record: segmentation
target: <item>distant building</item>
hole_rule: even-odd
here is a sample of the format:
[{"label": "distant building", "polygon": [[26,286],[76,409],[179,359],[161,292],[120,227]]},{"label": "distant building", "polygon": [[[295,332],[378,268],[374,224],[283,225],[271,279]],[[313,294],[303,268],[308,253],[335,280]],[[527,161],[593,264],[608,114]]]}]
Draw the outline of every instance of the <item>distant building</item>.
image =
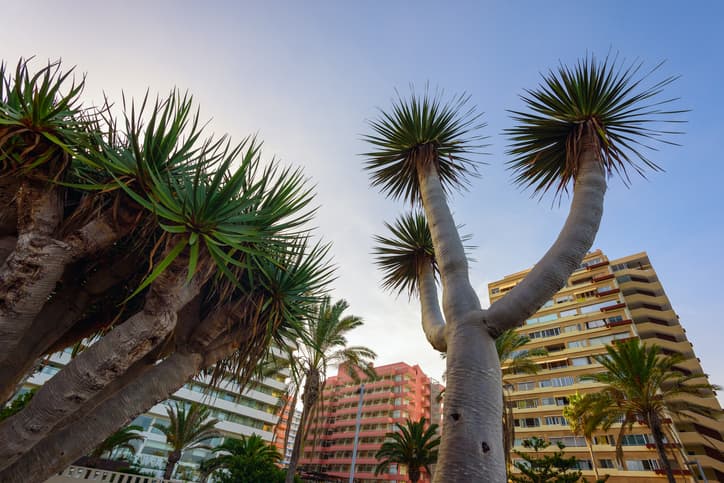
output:
[{"label": "distant building", "polygon": [[[378,378],[372,381],[362,379],[364,388],[355,476],[355,482],[406,482],[406,467],[393,465],[387,474],[375,476],[374,471],[378,462],[374,456],[384,441],[386,433],[395,430],[394,423],[404,423],[406,419],[417,420],[422,417],[439,424],[441,420],[441,414],[439,396],[442,386],[424,374],[419,365],[411,366],[403,362],[375,367]],[[321,473],[347,481],[350,475],[357,414],[360,397],[360,383],[354,382],[344,368],[340,368],[338,375],[328,378],[323,392],[322,403],[311,425],[299,466],[308,471]],[[421,482],[430,482],[430,476],[423,471]]]},{"label": "distant building", "polygon": [[[532,339],[523,349],[546,348],[549,355],[535,358],[541,370],[536,374],[510,374],[503,377],[515,418],[515,449],[523,452],[522,441],[533,436],[541,437],[553,443],[562,441],[567,455],[575,455],[586,478],[592,482],[591,459],[583,438],[572,434],[561,412],[571,394],[600,391],[601,386],[586,380],[581,376],[601,371],[603,367],[592,358],[605,352],[605,345],[632,338],[640,338],[644,343],[659,345],[663,354],[681,354],[685,359],[677,368],[684,374],[704,374],[699,361],[646,253],[640,253],[614,260],[610,260],[599,250],[587,255],[581,265],[570,277],[567,284],[517,331]],[[686,481],[691,481],[690,470],[700,480],[700,467],[709,481],[724,481],[724,452],[723,421],[692,415],[691,419],[669,421],[668,428],[672,464]],[[624,458],[628,470],[616,466],[615,441],[619,426],[595,434],[593,451],[601,474],[611,474],[610,482],[652,482],[665,480],[648,426],[636,424],[623,440]],[[527,270],[507,276],[488,285],[491,304],[503,296],[527,275]],[[719,401],[712,395],[704,398],[697,398],[697,402],[720,411]]]}]

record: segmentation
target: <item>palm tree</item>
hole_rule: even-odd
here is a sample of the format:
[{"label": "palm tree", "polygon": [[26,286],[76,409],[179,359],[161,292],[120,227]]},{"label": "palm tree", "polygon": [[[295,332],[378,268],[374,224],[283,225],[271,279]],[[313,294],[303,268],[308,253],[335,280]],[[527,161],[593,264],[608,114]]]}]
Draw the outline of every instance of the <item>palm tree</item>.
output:
[{"label": "palm tree", "polygon": [[230,468],[241,461],[247,464],[257,465],[264,464],[278,464],[281,460],[281,456],[277,450],[266,442],[257,433],[250,436],[242,436],[241,439],[229,438],[225,439],[223,443],[212,450],[215,456],[203,462],[201,466],[202,473],[207,476],[218,470]]},{"label": "palm tree", "polygon": [[211,449],[202,442],[217,437],[220,433],[213,428],[218,421],[209,417],[210,411],[208,407],[194,403],[188,404],[174,402],[173,406],[169,405],[165,408],[170,421],[168,425],[156,423],[152,426],[165,434],[167,444],[171,446],[171,451],[168,456],[164,475],[164,479],[171,479],[174,469],[184,450],[198,448]]},{"label": "palm tree", "polygon": [[608,429],[614,421],[613,415],[610,409],[610,400],[604,395],[592,393],[582,395],[575,393],[569,397],[569,403],[563,410],[563,415],[566,419],[573,433],[584,437],[591,459],[596,480],[600,479],[599,473],[593,450],[593,434],[599,429]]},{"label": "palm tree", "polygon": [[607,354],[594,357],[607,370],[587,377],[606,385],[604,390],[611,401],[611,409],[624,418],[618,445],[624,430],[635,421],[639,421],[648,426],[651,431],[661,463],[670,483],[675,483],[671,465],[666,453],[664,442],[664,422],[668,414],[686,418],[688,412],[710,417],[717,417],[719,412],[690,398],[710,397],[720,387],[703,382],[696,382],[706,376],[699,374],[684,375],[675,367],[685,359],[680,354],[664,355],[656,345],[643,345],[639,339],[630,339],[606,348]]},{"label": "palm tree", "polygon": [[310,421],[315,412],[326,381],[327,368],[332,365],[342,365],[349,368],[349,373],[353,379],[359,379],[359,372],[375,378],[375,372],[369,363],[377,356],[372,350],[363,346],[348,346],[347,334],[364,323],[358,316],[343,315],[349,305],[343,300],[332,303],[330,297],[325,297],[319,305],[315,316],[307,320],[305,338],[301,340],[297,352],[290,360],[295,361],[292,365],[292,372],[298,381],[304,380],[302,398],[303,408],[287,472],[286,483],[293,483],[296,469],[304,440],[307,436]]},{"label": "palm tree", "polygon": [[375,468],[375,475],[386,472],[393,463],[407,466],[410,482],[415,483],[420,479],[422,467],[431,475],[430,465],[434,464],[437,460],[438,452],[436,448],[440,445],[440,439],[437,433],[438,425],[434,424],[427,425],[427,420],[423,417],[418,421],[406,420],[405,424],[395,423],[396,431],[387,433],[386,440],[376,454],[375,458],[382,461]]},{"label": "palm tree", "polygon": [[[503,374],[535,374],[540,370],[540,366],[532,360],[535,357],[547,355],[547,350],[543,348],[537,348],[529,350],[522,349],[531,339],[527,336],[519,334],[513,329],[507,329],[495,341],[497,353],[503,369]],[[515,429],[513,408],[509,400],[510,394],[508,386],[503,385],[503,438],[507,470],[510,471],[512,446],[515,440]]]},{"label": "palm tree", "polygon": [[437,477],[440,481],[505,480],[505,459],[501,445],[502,391],[500,364],[493,341],[504,331],[520,325],[562,287],[592,245],[602,214],[607,171],[626,175],[629,166],[641,173],[637,158],[647,167],[658,168],[638,150],[648,142],[667,132],[657,129],[656,120],[667,120],[672,113],[660,107],[669,101],[656,99],[673,77],[644,88],[642,82],[649,77],[637,78],[640,65],[621,68],[608,59],[600,63],[593,57],[581,61],[573,68],[562,67],[546,75],[540,89],[528,91],[523,100],[530,112],[513,112],[517,126],[507,131],[512,139],[510,168],[515,172],[515,181],[541,195],[552,189],[557,196],[574,186],[570,213],[557,240],[520,284],[484,311],[470,282],[465,251],[447,201],[448,193],[465,188],[479,165],[470,158],[481,148],[480,115],[467,105],[470,96],[459,96],[445,103],[441,94],[412,94],[407,100],[398,95],[390,111],[370,122],[372,133],[364,137],[372,147],[365,157],[372,184],[390,197],[421,205],[429,225],[443,296],[441,311],[435,290],[435,272],[428,262],[419,264],[420,296],[425,334],[434,349],[448,352],[445,418]]},{"label": "palm tree", "polygon": [[106,452],[111,458],[116,450],[127,450],[134,455],[137,449],[130,443],[134,441],[143,441],[144,437],[139,432],[143,431],[142,426],[133,425],[123,428],[117,431],[107,438],[88,455],[92,458],[101,458]]},{"label": "palm tree", "polygon": [[37,358],[99,333],[104,334],[43,386],[26,408],[0,423],[0,451],[0,481],[23,481],[29,470],[42,480],[93,449],[124,423],[174,392],[193,376],[210,367],[237,368],[242,383],[273,341],[285,333],[294,339],[331,278],[326,245],[310,242],[311,192],[301,171],[262,161],[260,141],[250,137],[235,145],[226,138],[205,138],[190,96],[174,91],[164,99],[124,102],[120,124],[105,107],[80,108],[80,86],[54,63],[34,74],[22,60],[14,76],[0,65],[0,198],[11,202],[0,207],[0,227],[6,261],[0,269],[0,401],[4,399]]}]

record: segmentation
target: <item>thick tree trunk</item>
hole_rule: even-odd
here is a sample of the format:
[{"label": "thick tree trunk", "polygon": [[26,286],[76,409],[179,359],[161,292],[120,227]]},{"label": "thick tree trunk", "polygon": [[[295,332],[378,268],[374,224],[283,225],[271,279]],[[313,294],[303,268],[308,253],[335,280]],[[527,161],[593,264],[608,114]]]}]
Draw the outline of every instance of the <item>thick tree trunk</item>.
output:
[{"label": "thick tree trunk", "polygon": [[299,459],[301,455],[301,451],[307,432],[310,416],[315,405],[319,397],[321,381],[319,371],[312,370],[306,374],[306,379],[302,396],[303,408],[297,433],[286,476],[285,483],[294,483],[294,479]]},{"label": "thick tree trunk", "polygon": [[[21,224],[20,234],[14,249],[0,270],[0,376],[0,401],[7,398],[7,388],[14,386],[13,382],[23,375],[22,370],[14,369],[10,366],[24,367],[36,358],[31,355],[19,359],[16,351],[23,351],[22,344],[28,345],[22,338],[33,331],[33,324],[69,265],[83,256],[103,250],[125,234],[128,227],[123,230],[117,230],[107,214],[102,216],[62,240],[55,240],[53,232],[59,222],[51,211],[56,200],[48,195],[29,209],[31,213],[25,215],[26,219]],[[54,325],[55,321],[45,319],[43,324]],[[55,227],[51,230],[53,222]]]},{"label": "thick tree trunk", "polygon": [[0,468],[4,468],[18,458],[75,412],[85,403],[103,392],[104,388],[122,375],[134,364],[158,346],[174,330],[178,311],[199,293],[200,281],[195,278],[185,284],[185,267],[182,261],[173,263],[154,283],[146,296],[144,309],[116,328],[82,353],[42,387],[24,410],[0,424],[0,441],[6,441],[0,449]]},{"label": "thick tree trunk", "polygon": [[419,468],[414,468],[410,467],[409,470],[409,475],[411,483],[415,483],[419,481],[421,474],[421,472]]},{"label": "thick tree trunk", "polygon": [[443,286],[443,312],[447,324],[445,328],[447,348],[447,381],[442,439],[435,476],[435,482],[468,483],[482,481],[504,482],[506,478],[502,428],[502,378],[499,359],[493,338],[484,324],[484,313],[481,309],[479,300],[469,281],[467,258],[454,221],[448,207],[435,164],[429,159],[418,164],[420,186],[423,204],[430,228]]},{"label": "thick tree trunk", "polygon": [[[78,280],[66,279],[68,270],[84,270],[71,264],[66,271],[62,288],[52,296],[35,318],[30,329],[22,336],[21,340],[0,357],[0,379],[6,386],[0,388],[0,401],[5,400],[11,396],[5,389],[23,379],[38,358],[49,353],[77,322],[89,305],[107,290],[120,283],[124,283],[137,267],[126,257],[112,264],[101,267],[85,281],[83,276]],[[66,346],[73,343],[68,338]]]},{"label": "thick tree trunk", "polygon": [[0,237],[5,236],[13,236],[17,234],[17,214],[16,197],[19,185],[18,179],[12,176],[0,176]]},{"label": "thick tree trunk", "polygon": [[174,450],[169,454],[166,467],[164,473],[164,479],[168,480],[172,478],[173,472],[177,463],[180,459],[182,453],[178,450]]},{"label": "thick tree trunk", "polygon": [[674,477],[670,461],[669,461],[663,441],[664,436],[660,420],[656,414],[650,415],[647,422],[652,432],[659,459],[666,474],[669,483],[676,483],[675,477]]},{"label": "thick tree trunk", "polygon": [[574,183],[573,196],[568,217],[556,241],[522,281],[503,297],[492,304],[488,311],[488,323],[498,333],[520,325],[558,291],[564,286],[569,276],[579,265],[593,243],[602,217],[606,182],[604,167],[600,159],[600,147],[591,127],[584,136],[578,172]]},{"label": "thick tree trunk", "polygon": [[0,481],[7,483],[25,483],[42,482],[98,445],[110,434],[132,421],[136,416],[164,399],[177,390],[200,370],[207,362],[200,354],[176,353],[159,364],[97,407],[83,419],[55,431],[7,468],[0,471]]}]

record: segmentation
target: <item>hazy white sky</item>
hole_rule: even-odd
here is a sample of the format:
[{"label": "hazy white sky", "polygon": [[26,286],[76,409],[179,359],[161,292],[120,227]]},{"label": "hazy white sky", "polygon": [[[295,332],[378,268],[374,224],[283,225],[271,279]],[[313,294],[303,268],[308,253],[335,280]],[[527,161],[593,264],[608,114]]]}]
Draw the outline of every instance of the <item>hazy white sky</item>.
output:
[{"label": "hazy white sky", "polygon": [[627,59],[643,59],[649,66],[667,59],[661,73],[683,75],[668,91],[691,111],[679,147],[664,147],[651,157],[668,171],[633,181],[631,190],[612,180],[596,245],[612,258],[647,251],[704,367],[715,383],[724,383],[724,358],[722,346],[724,206],[722,195],[724,168],[720,147],[724,134],[721,49],[724,44],[724,5],[720,2],[544,2],[381,2],[254,2],[126,1],[25,1],[3,5],[3,26],[0,32],[1,58],[13,65],[19,57],[36,55],[40,62],[57,58],[87,74],[86,100],[99,103],[103,92],[118,101],[122,92],[139,98],[146,91],[165,94],[174,86],[191,91],[205,118],[212,118],[209,130],[239,138],[255,132],[265,141],[265,154],[302,167],[318,188],[319,232],[334,243],[333,251],[339,270],[334,295],[349,300],[351,313],[364,317],[366,326],[351,336],[353,343],[367,345],[379,353],[378,363],[402,362],[419,363],[428,374],[439,379],[445,365],[422,337],[417,301],[394,297],[379,288],[380,276],[371,262],[372,235],[383,233],[383,224],[407,207],[386,200],[370,187],[359,154],[367,149],[360,139],[378,108],[388,108],[395,88],[405,92],[409,84],[440,86],[450,93],[468,92],[484,113],[491,144],[481,178],[474,180],[470,192],[451,198],[455,219],[465,225],[477,247],[470,277],[486,305],[487,283],[533,265],[555,238],[567,212],[567,199],[560,208],[548,199],[538,202],[513,186],[504,168],[506,141],[501,132],[512,123],[505,110],[520,108],[519,94],[539,84],[539,73],[592,52],[604,57],[610,50]]}]

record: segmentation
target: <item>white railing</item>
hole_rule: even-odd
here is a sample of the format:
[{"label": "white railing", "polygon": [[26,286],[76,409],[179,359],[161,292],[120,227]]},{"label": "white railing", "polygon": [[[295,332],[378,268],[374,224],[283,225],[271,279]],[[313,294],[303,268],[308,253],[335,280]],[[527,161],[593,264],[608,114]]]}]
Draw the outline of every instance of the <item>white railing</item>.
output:
[{"label": "white railing", "polygon": [[76,466],[70,466],[62,472],[49,479],[46,483],[65,483],[74,480],[96,481],[107,483],[181,483],[181,480],[167,480],[162,478],[122,473],[106,470]]}]

